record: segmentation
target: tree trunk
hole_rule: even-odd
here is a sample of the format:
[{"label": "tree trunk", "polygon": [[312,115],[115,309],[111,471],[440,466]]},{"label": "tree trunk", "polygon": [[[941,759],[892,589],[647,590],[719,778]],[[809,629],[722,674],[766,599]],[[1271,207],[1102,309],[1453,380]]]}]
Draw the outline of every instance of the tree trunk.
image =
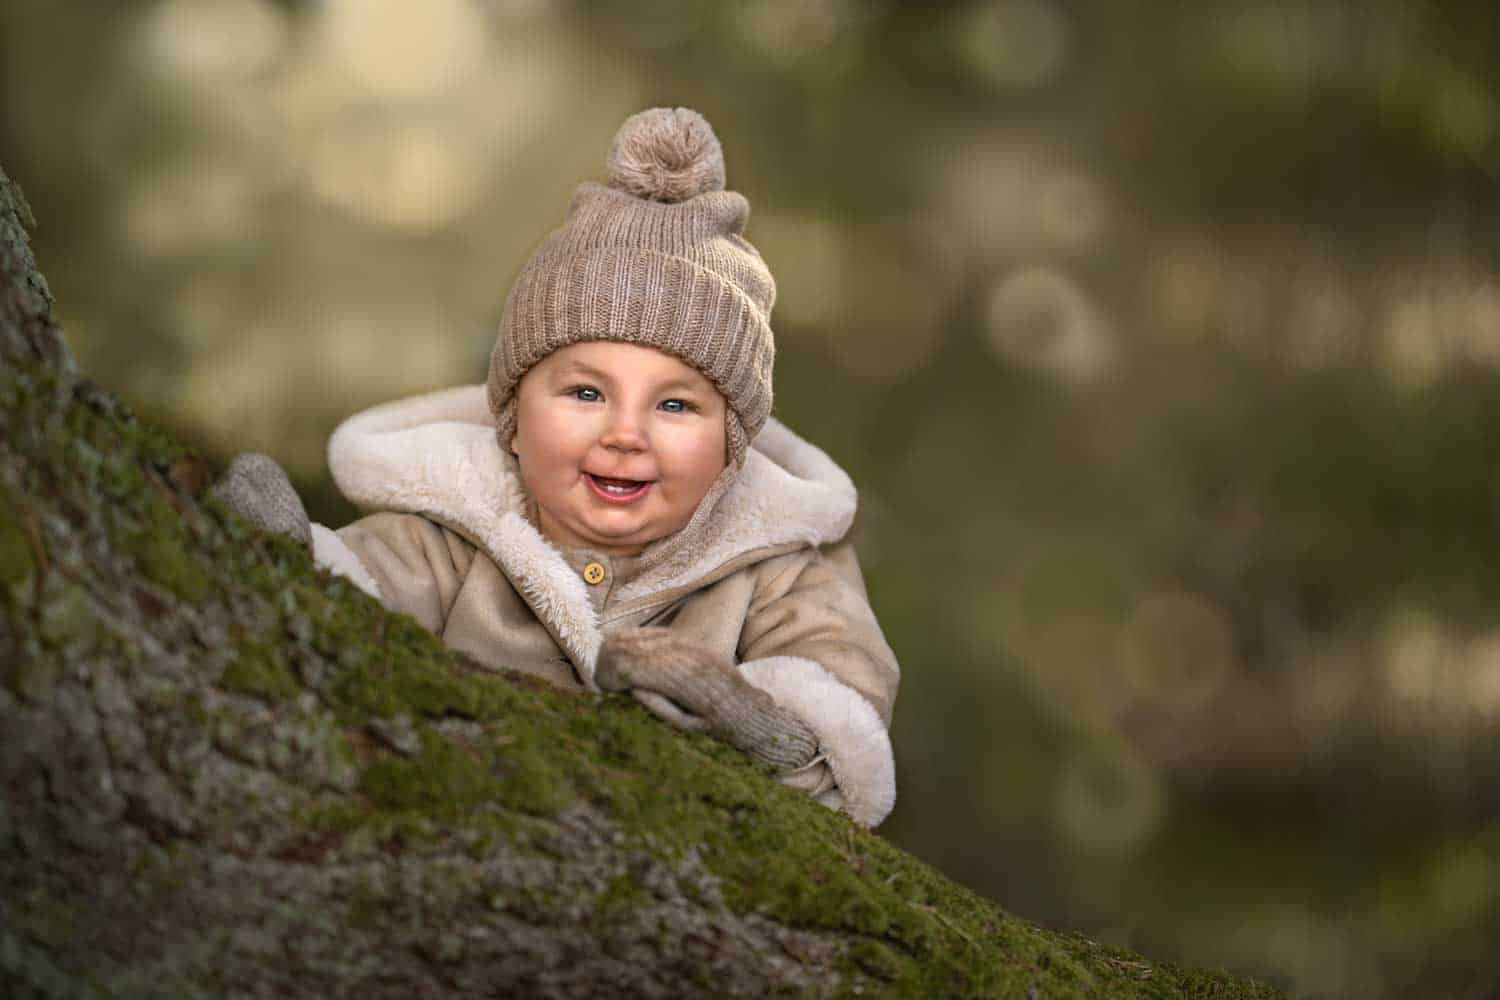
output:
[{"label": "tree trunk", "polygon": [[1075,936],[1044,932],[1007,915],[876,837],[778,785],[730,749],[665,727],[625,699],[561,692],[479,669],[414,625],[314,569],[300,547],[250,530],[203,497],[203,467],[79,373],[51,317],[51,298],[25,240],[26,203],[0,171],[0,785],[0,991],[9,996],[334,996],[798,994],[1272,996],[1262,985],[1154,964]]}]

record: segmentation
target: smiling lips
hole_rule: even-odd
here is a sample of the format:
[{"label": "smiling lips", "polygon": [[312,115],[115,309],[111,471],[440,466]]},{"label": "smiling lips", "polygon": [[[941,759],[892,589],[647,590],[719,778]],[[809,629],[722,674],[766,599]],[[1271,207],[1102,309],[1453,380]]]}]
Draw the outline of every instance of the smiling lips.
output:
[{"label": "smiling lips", "polygon": [[611,504],[620,505],[630,504],[645,496],[652,484],[648,481],[609,478],[584,473],[584,477],[595,496]]}]

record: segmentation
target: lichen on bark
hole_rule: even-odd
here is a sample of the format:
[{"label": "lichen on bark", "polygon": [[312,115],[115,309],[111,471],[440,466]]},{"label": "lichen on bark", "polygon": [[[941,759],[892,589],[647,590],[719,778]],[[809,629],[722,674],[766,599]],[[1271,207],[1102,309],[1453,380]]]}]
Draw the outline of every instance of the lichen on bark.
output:
[{"label": "lichen on bark", "polygon": [[1013,918],[870,833],[782,787],[729,748],[666,728],[627,700],[552,690],[521,677],[486,672],[347,584],[319,573],[297,545],[260,535],[201,496],[201,467],[78,372],[51,317],[51,299],[25,244],[25,203],[0,172],[0,753],[0,993],[22,996],[751,995],[1272,996],[1268,988],[1215,973],[1177,969]]}]

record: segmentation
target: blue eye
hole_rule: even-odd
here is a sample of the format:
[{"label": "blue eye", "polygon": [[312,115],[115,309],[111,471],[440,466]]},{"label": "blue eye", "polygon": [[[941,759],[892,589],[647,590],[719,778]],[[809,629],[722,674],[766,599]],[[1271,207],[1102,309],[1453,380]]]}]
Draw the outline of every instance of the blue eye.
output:
[{"label": "blue eye", "polygon": [[670,413],[679,414],[689,412],[694,408],[690,404],[683,400],[679,399],[669,399],[664,401],[660,404],[663,409]]},{"label": "blue eye", "polygon": [[592,402],[599,401],[602,397],[598,390],[592,387],[586,386],[581,386],[570,390],[570,394],[581,401],[588,402]]}]

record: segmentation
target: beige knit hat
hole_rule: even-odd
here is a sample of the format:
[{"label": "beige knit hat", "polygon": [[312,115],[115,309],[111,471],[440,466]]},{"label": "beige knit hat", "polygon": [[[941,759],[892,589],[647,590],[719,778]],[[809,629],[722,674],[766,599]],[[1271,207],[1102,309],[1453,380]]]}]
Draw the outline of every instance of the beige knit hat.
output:
[{"label": "beige knit hat", "polygon": [[741,236],[750,208],[744,196],[726,190],[722,150],[707,120],[688,108],[655,108],[633,115],[622,125],[607,159],[608,187],[586,182],[575,193],[567,221],[544,241],[520,272],[508,295],[490,365],[487,395],[502,445],[508,448],[515,431],[515,390],[523,374],[553,351],[582,341],[607,340],[651,346],[677,357],[709,377],[728,402],[727,433],[729,456],[737,465],[771,411],[774,346],[769,318],[775,295],[774,281],[756,249]]}]

